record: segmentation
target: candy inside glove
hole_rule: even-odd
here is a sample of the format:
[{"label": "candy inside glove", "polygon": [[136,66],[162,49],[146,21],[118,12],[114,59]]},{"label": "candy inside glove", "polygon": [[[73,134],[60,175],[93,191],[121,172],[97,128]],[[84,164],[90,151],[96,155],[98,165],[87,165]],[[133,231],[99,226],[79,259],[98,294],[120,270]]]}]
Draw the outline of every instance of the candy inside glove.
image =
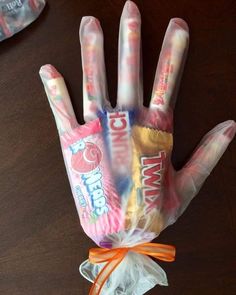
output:
[{"label": "candy inside glove", "polygon": [[[53,66],[47,64],[41,68],[40,73],[57,125],[65,163],[72,191],[82,227],[88,236],[96,242],[98,246],[108,249],[115,248],[131,247],[149,242],[158,236],[162,230],[177,220],[197,193],[235,135],[236,125],[234,121],[227,121],[218,125],[203,138],[189,162],[179,171],[175,171],[170,161],[173,144],[172,117],[176,94],[188,47],[189,33],[187,24],[181,19],[176,18],[171,20],[166,32],[158,64],[149,108],[143,107],[140,44],[141,38],[140,27],[141,23],[139,10],[133,2],[127,0],[121,17],[119,39],[118,82],[117,107],[112,109],[108,99],[106,83],[103,49],[103,34],[98,20],[93,17],[84,17],[81,22],[80,37],[82,52],[84,117],[87,124],[80,126],[77,122],[63,78]],[[166,273],[147,256],[129,251],[116,269],[112,271],[102,291],[100,281],[96,281],[95,292],[97,287],[104,294],[142,295],[156,284],[167,285]],[[81,265],[81,272],[88,280],[93,281],[104,266],[104,261],[96,265],[87,261]]]},{"label": "candy inside glove", "polygon": [[0,3],[0,42],[12,36],[22,30],[36,19],[42,11],[45,5],[45,0],[1,0]]}]

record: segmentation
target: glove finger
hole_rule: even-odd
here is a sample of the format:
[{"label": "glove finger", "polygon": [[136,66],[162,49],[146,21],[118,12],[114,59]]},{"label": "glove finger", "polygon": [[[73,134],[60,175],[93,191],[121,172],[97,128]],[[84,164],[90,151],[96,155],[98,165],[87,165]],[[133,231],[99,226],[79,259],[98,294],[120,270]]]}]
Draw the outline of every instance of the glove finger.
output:
[{"label": "glove finger", "polygon": [[187,206],[192,199],[198,192],[206,179],[209,175],[225,151],[229,144],[232,140],[235,134],[236,130],[236,124],[233,120],[228,120],[218,125],[207,134],[204,137],[194,152],[192,157],[189,161],[181,170],[176,173],[176,187],[177,191],[181,198],[181,203],[180,214],[184,211]]},{"label": "glove finger", "polygon": [[103,33],[99,22],[96,18],[89,16],[82,18],[80,26],[80,32],[81,52],[82,56],[83,78],[83,98],[84,120],[87,122],[96,118],[97,118],[97,113],[103,109],[107,106],[110,106],[110,104],[107,100],[108,95],[107,92],[107,86],[105,70],[104,54],[103,39]]},{"label": "glove finger", "polygon": [[41,67],[41,68],[39,73],[45,89],[48,99],[50,105],[55,118],[56,123],[59,134],[63,134],[65,132],[71,132],[74,128],[78,127],[78,125],[74,112],[65,82],[63,78],[59,72],[51,65],[45,65]]},{"label": "glove finger", "polygon": [[175,97],[183,69],[187,53],[188,46],[189,40],[189,34],[188,27],[185,21],[179,18],[175,18],[170,20],[164,39],[158,63],[155,77],[151,99],[150,104],[150,109],[157,109],[167,113],[170,107],[174,109]]},{"label": "glove finger", "polygon": [[142,104],[142,82],[140,69],[141,55],[140,43],[141,39],[141,18],[140,13],[136,5],[131,1],[127,1],[124,7],[122,14],[120,23],[119,38],[118,68],[118,92],[117,105],[119,109],[131,109],[138,106]]}]

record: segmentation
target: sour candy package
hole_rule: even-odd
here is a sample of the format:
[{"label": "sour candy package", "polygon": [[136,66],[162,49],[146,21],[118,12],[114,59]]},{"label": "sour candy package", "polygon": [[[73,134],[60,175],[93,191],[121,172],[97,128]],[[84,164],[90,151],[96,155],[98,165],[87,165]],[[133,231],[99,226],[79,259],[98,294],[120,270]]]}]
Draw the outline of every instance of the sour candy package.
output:
[{"label": "sour candy package", "polygon": [[12,36],[18,32],[22,30],[36,19],[39,15],[43,9],[45,5],[45,0],[0,0],[0,42]]},{"label": "sour candy package", "polygon": [[158,64],[149,109],[143,106],[142,88],[140,12],[133,2],[127,0],[121,17],[119,37],[118,82],[117,106],[113,109],[109,103],[107,91],[103,50],[103,34],[98,20],[89,16],[82,19],[80,27],[80,36],[83,72],[83,101],[85,125],[78,125],[64,80],[59,72],[51,65],[46,65],[41,68],[40,73],[57,126],[66,167],[73,195],[84,232],[100,247],[90,250],[89,259],[80,265],[80,273],[94,284],[89,294],[122,295],[142,295],[157,284],[168,285],[165,271],[148,256],[167,261],[173,261],[175,256],[174,246],[151,243],[166,227],[174,223],[184,211],[216,164],[233,138],[236,130],[236,123],[230,120],[219,124],[205,136],[197,147],[191,159],[180,171],[175,171],[171,163],[171,156],[173,144],[173,111],[176,93],[188,50],[189,32],[187,24],[180,18],[171,19],[166,32]]}]

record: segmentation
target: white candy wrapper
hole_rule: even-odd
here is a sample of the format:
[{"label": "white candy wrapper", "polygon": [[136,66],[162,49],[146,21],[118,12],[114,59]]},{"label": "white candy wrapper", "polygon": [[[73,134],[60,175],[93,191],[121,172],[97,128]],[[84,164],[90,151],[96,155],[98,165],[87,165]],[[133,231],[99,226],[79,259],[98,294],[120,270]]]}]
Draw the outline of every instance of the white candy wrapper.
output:
[{"label": "white candy wrapper", "polygon": [[142,295],[157,284],[166,286],[168,284],[165,272],[151,257],[168,262],[174,261],[175,255],[175,247],[168,245],[149,243],[155,238],[168,226],[174,223],[183,212],[199,190],[235,135],[236,123],[230,120],[218,125],[203,138],[189,162],[179,171],[175,171],[171,162],[171,157],[173,142],[173,111],[178,83],[183,69],[189,42],[189,32],[187,24],[181,19],[177,18],[171,20],[166,32],[158,64],[149,108],[145,108],[142,103],[141,51],[140,47],[141,35],[141,18],[137,6],[132,2],[127,0],[121,17],[119,39],[118,82],[117,107],[112,109],[108,100],[103,49],[103,34],[98,20],[89,16],[82,19],[80,29],[80,38],[82,50],[84,110],[85,125],[78,125],[65,84],[60,73],[52,65],[46,65],[41,68],[40,73],[57,126],[66,168],[81,224],[85,232],[100,248],[90,249],[89,259],[80,265],[80,272],[85,278],[94,283],[89,295],[99,294],[108,295]]}]

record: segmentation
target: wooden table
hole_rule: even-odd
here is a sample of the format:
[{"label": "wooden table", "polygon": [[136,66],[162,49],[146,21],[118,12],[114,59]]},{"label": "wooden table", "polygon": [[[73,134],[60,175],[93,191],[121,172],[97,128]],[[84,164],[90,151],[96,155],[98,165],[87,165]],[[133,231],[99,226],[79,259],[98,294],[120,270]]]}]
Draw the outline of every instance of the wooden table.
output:
[{"label": "wooden table", "polygon": [[[52,63],[64,74],[78,119],[82,123],[82,79],[80,49],[78,38],[78,30],[81,17],[85,15],[94,15],[99,18],[104,30],[109,89],[111,100],[115,104],[117,76],[117,48],[119,20],[124,1],[116,1],[48,0],[48,6],[38,20],[32,25],[14,37],[0,44],[0,295],[87,295],[91,285],[79,275],[78,268],[80,263],[87,258],[89,248],[94,245],[81,228],[72,197],[62,157],[55,125],[38,73],[40,66],[46,63]],[[228,0],[209,1],[161,0],[136,1],[141,11],[143,24],[142,30],[144,69],[144,84],[145,102],[147,106],[163,36],[170,18],[177,16],[184,18],[190,26],[191,40],[189,55],[186,66],[175,111],[175,141],[173,161],[176,168],[180,168],[191,153],[203,134],[222,121],[236,118],[236,41],[236,2]],[[236,178],[236,144],[234,140],[196,198],[183,216],[177,223],[164,231],[157,241],[177,245],[177,259],[175,263],[161,263],[168,275],[170,287],[156,287],[147,294],[174,295],[236,295]]]}]

